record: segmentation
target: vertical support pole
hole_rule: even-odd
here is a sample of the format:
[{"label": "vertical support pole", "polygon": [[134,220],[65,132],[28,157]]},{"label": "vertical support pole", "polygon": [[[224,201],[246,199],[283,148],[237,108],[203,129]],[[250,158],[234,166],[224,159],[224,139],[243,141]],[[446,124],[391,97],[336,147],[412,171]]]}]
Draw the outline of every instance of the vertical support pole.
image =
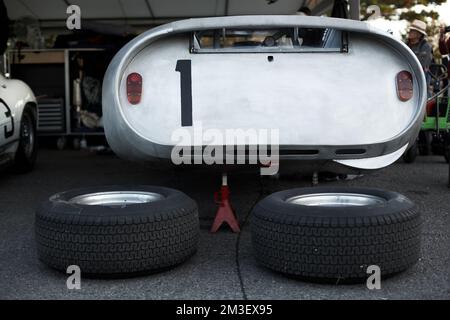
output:
[{"label": "vertical support pole", "polygon": [[71,134],[71,98],[70,100],[71,94],[70,74],[69,59],[70,59],[69,55],[70,51],[68,49],[64,49],[63,51],[64,55],[64,76],[65,98],[65,121],[66,119],[65,128],[65,135]]},{"label": "vertical support pole", "polygon": [[222,175],[222,186],[226,186],[228,185],[227,182],[227,175],[228,174],[224,173]]}]

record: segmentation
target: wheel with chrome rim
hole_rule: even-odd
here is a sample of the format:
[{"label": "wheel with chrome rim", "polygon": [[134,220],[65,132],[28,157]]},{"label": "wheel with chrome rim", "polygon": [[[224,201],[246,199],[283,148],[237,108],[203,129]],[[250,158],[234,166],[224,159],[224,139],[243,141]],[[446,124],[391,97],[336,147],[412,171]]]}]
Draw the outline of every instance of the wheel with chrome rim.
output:
[{"label": "wheel with chrome rim", "polygon": [[14,165],[17,172],[23,173],[31,171],[34,167],[36,161],[37,153],[36,125],[36,118],[32,108],[28,106],[26,106],[23,112],[21,122],[20,128],[19,145],[15,157]]},{"label": "wheel with chrome rim", "polygon": [[419,150],[417,140],[411,147],[406,150],[402,157],[405,163],[412,163],[416,160],[418,153],[419,155]]},{"label": "wheel with chrome rim", "polygon": [[173,267],[185,261],[196,252],[199,233],[199,223],[197,206],[195,202],[183,193],[174,189],[152,186],[111,186],[103,187],[86,188],[59,193],[51,197],[37,209],[35,228],[39,260],[51,267],[65,272],[69,265],[79,265],[82,274],[93,277],[124,277],[160,271]]},{"label": "wheel with chrome rim", "polygon": [[374,265],[380,267],[382,277],[393,275],[410,267],[417,262],[420,254],[420,233],[421,228],[420,215],[417,208],[409,199],[398,193],[378,189],[331,187],[317,187],[286,190],[272,194],[258,203],[252,212],[251,227],[252,241],[256,259],[260,264],[278,272],[308,280],[323,282],[363,282],[368,278],[367,270],[369,266]]}]

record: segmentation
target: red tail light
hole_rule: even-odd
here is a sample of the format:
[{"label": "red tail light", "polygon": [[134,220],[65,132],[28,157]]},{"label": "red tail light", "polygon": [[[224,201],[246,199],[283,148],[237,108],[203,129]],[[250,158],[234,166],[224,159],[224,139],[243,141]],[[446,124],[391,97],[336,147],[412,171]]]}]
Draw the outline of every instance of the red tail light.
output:
[{"label": "red tail light", "polygon": [[413,82],[412,75],[410,72],[406,71],[402,71],[397,74],[396,80],[397,84],[397,92],[398,96],[401,101],[405,102],[409,100],[413,97]]},{"label": "red tail light", "polygon": [[128,75],[127,80],[127,98],[130,103],[131,104],[135,105],[140,103],[141,99],[142,91],[142,76],[138,73],[132,73]]}]

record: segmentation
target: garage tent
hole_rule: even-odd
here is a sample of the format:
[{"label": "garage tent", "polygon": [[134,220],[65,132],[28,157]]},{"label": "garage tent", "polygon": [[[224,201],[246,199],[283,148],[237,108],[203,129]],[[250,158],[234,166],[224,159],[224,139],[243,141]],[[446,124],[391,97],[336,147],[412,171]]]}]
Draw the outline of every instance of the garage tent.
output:
[{"label": "garage tent", "polygon": [[132,24],[134,19],[163,19],[210,16],[240,15],[251,14],[295,14],[301,7],[306,6],[311,9],[313,14],[318,14],[331,8],[333,1],[328,0],[212,0],[4,0],[11,20],[15,20],[25,16],[30,16],[42,22],[49,21],[61,21],[67,18],[66,8],[70,5],[78,5],[81,9],[82,19],[103,20],[126,20]]}]

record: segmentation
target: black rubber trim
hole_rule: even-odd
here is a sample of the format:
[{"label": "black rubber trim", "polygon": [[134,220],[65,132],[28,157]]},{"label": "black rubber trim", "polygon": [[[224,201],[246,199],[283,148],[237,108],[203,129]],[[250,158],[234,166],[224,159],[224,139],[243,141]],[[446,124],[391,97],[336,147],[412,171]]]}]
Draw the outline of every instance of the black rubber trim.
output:
[{"label": "black rubber trim", "polygon": [[[409,199],[398,193],[377,189],[357,188],[319,187],[315,188],[292,189],[275,193],[260,201],[252,212],[251,228],[252,240],[256,258],[260,264],[278,272],[314,281],[335,282],[360,282],[368,278],[367,267],[371,265],[379,266],[384,277],[403,271],[418,261],[420,255],[421,221],[417,208]],[[292,196],[327,192],[340,193],[359,193],[372,195],[384,198],[386,202],[382,204],[357,207],[340,207],[306,206],[285,202]]]},{"label": "black rubber trim", "polygon": [[[397,151],[411,142],[411,137],[416,136],[421,128],[417,126],[406,134],[402,136],[386,142],[370,144],[356,145],[279,145],[279,160],[351,160],[378,157],[390,154]],[[167,145],[163,145],[152,142],[152,149],[155,145],[160,150],[157,157],[165,159],[169,159],[172,152],[173,146]],[[246,149],[254,148],[258,146],[238,145],[233,148]],[[142,149],[138,149],[138,153],[142,152],[151,154],[152,152],[145,145]],[[212,145],[208,147],[214,148],[227,147]],[[340,153],[339,150],[347,150],[347,153]],[[245,154],[246,161],[248,161],[248,155]],[[208,146],[202,146],[202,151]],[[142,138],[135,136],[136,140]],[[270,147],[267,148],[268,152],[271,151]],[[121,155],[126,158],[128,155]],[[361,150],[366,150],[362,154]]]},{"label": "black rubber trim", "polygon": [[[51,267],[65,272],[68,265],[79,265],[83,276],[96,277],[119,277],[132,276],[164,270],[177,265],[191,257],[197,250],[199,231],[198,209],[196,203],[182,192],[173,189],[151,186],[110,186],[79,189],[57,194],[42,203],[36,212],[35,226],[38,256],[41,261]],[[74,197],[83,194],[107,191],[122,191],[124,190],[155,192],[163,195],[165,199],[144,204],[132,204],[122,207],[93,206],[74,204],[67,201]]]}]

